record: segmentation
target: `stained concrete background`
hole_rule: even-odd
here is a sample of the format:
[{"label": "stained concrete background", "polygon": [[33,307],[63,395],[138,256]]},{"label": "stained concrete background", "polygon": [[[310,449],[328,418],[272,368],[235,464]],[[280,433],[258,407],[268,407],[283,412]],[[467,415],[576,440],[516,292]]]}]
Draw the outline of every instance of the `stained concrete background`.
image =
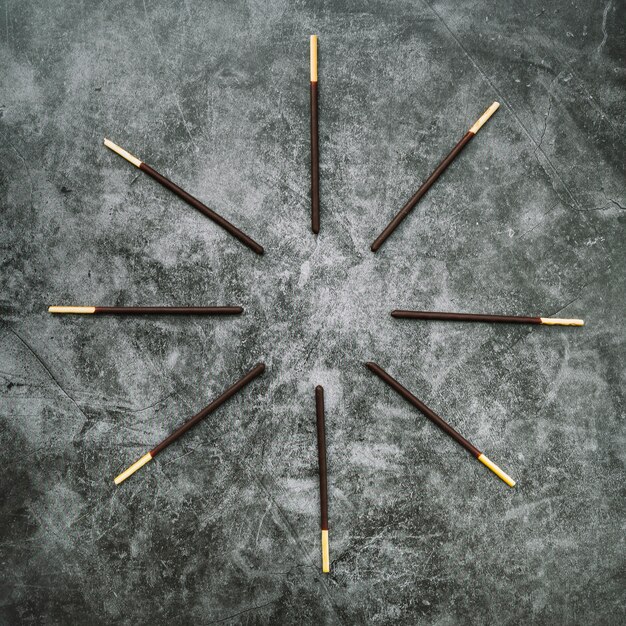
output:
[{"label": "stained concrete background", "polygon": [[[297,2],[58,2],[0,1],[0,182],[2,194],[0,564],[2,622],[63,624],[160,623],[623,624],[625,197],[625,5],[617,2]],[[84,318],[47,315],[48,304],[240,304],[247,310],[241,318]],[[269,366],[263,376],[125,484],[114,488],[112,478],[261,359]],[[375,360],[448,420],[520,482],[511,491],[362,366],[365,360]],[[107,135],[221,212],[266,247],[261,258],[101,145]],[[368,248],[383,226],[488,105],[497,98],[503,106],[376,256]],[[309,230],[308,35],[320,35],[322,231],[316,241]],[[586,318],[585,329],[405,322],[388,317],[398,307]],[[321,576],[313,387],[326,386],[332,575]]]}]

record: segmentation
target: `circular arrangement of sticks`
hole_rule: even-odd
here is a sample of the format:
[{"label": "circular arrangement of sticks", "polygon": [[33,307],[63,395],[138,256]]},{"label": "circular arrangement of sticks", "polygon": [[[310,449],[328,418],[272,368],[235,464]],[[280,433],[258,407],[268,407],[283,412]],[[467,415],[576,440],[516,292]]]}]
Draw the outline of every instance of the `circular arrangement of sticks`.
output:
[{"label": "circular arrangement of sticks", "polygon": [[[446,421],[375,363],[366,362],[367,368],[501,479],[510,487],[515,487],[515,481],[458,432]],[[201,315],[218,316],[243,314],[243,308],[239,306],[211,306],[201,307],[165,306],[50,306],[48,310],[52,314],[175,315]],[[189,419],[162,441],[113,479],[118,486],[170,445],[258,377],[265,371],[265,364],[259,363],[207,406]],[[310,38],[310,109],[311,227],[316,235],[320,229],[318,106],[318,38],[313,34]],[[106,138],[106,146],[151,177],[209,218],[257,254],[264,254],[264,248],[250,237],[200,201],[133,155]],[[584,326],[584,320],[525,316],[405,310],[393,310],[391,316],[398,319],[437,321],[500,323],[571,326]],[[457,144],[384,229],[370,247],[375,253],[409,214],[434,183],[499,107],[499,102],[494,102],[470,128]],[[331,572],[328,530],[328,489],[324,389],[318,385],[314,391],[318,454],[321,530],[322,573]]]}]

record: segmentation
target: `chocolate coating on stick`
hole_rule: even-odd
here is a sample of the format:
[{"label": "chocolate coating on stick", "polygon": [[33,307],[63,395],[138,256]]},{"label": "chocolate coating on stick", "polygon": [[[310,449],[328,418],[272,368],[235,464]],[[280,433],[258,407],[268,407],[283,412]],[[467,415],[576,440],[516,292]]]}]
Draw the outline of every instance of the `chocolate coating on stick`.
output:
[{"label": "chocolate coating on stick", "polygon": [[395,310],[391,312],[391,316],[395,318],[432,320],[453,321],[468,321],[498,323],[542,324],[540,317],[511,316],[501,315],[478,314],[462,313],[440,312],[415,311],[407,310]]},{"label": "chocolate coating on stick", "polygon": [[262,363],[259,364],[238,381],[229,388],[215,400],[191,418],[159,444],[155,448],[150,451],[151,457],[155,456],[180,437],[199,422],[229,399],[254,379],[263,373],[266,366]]},{"label": "chocolate coating on stick", "polygon": [[426,180],[398,213],[385,228],[379,236],[373,243],[371,247],[372,252],[376,252],[399,225],[403,221],[438,178],[456,157],[470,140],[475,136],[474,133],[468,131],[430,176]]},{"label": "chocolate coating on stick", "polygon": [[311,140],[311,224],[312,230],[315,234],[319,233],[320,227],[319,183],[319,149],[318,126],[318,82],[310,82],[310,106],[311,120],[310,124]]},{"label": "chocolate coating on stick", "polygon": [[106,314],[135,314],[139,315],[148,314],[181,315],[234,315],[243,313],[243,308],[238,306],[192,307],[130,307],[102,306],[95,307],[95,313]]},{"label": "chocolate coating on stick", "polygon": [[481,455],[481,452],[455,430],[444,420],[412,394],[397,381],[376,364],[371,361],[365,364],[370,370],[385,382],[410,403],[419,410],[442,430],[456,441],[477,458]]},{"label": "chocolate coating on stick", "polygon": [[320,490],[321,524],[321,530],[328,530],[328,506],[327,483],[326,453],[325,430],[324,397],[324,391],[321,386],[317,386],[315,390],[318,452]]},{"label": "chocolate coating on stick", "polygon": [[139,168],[182,199],[190,205],[208,217],[259,255],[263,254],[264,250],[263,247],[228,221],[171,181],[162,175],[144,162],[140,163]]}]

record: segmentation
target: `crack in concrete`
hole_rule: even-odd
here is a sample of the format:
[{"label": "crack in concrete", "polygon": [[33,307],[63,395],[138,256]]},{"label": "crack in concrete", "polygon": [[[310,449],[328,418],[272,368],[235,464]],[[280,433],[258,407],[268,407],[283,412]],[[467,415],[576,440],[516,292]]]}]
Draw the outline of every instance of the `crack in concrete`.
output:
[{"label": "crack in concrete", "polygon": [[60,390],[70,401],[85,419],[88,422],[89,418],[77,402],[65,389],[54,375],[51,370],[33,348],[13,329],[5,324],[8,331],[12,333],[27,349],[35,358]]}]

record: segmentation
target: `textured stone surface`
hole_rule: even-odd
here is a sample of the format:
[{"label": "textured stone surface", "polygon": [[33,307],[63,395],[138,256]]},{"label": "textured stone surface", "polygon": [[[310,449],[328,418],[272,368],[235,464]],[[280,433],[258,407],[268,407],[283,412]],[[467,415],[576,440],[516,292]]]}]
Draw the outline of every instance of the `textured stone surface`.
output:
[{"label": "textured stone surface", "polygon": [[[492,624],[619,623],[623,618],[624,351],[625,333],[625,11],[623,2],[457,2],[108,2],[0,0],[0,196],[2,216],[0,362],[0,615],[3,623],[321,623]],[[48,304],[240,304],[247,310],[240,319],[50,317]],[[266,374],[118,489],[111,478],[262,359],[269,365]],[[363,361],[376,360],[520,482],[511,491],[364,368]],[[266,247],[266,256],[258,256],[101,145],[107,135],[225,215]],[[376,256],[368,246],[399,207],[490,103],[497,98],[503,106]],[[316,241],[308,227],[308,35],[320,36],[320,91],[322,232]],[[586,318],[585,329],[446,324],[392,320],[392,308],[417,308]],[[321,576],[313,387],[326,386],[332,575]]]}]

